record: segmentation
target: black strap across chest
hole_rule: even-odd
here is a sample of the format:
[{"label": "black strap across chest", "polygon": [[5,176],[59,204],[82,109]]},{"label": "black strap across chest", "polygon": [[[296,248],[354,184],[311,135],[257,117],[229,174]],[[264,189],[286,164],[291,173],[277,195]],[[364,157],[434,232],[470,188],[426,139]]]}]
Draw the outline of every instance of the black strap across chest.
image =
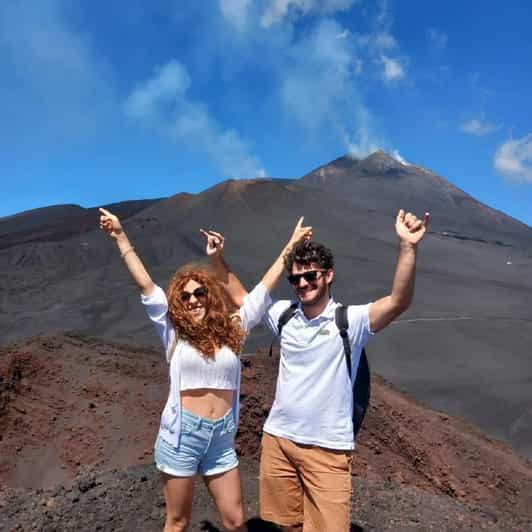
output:
[{"label": "black strap across chest", "polygon": [[[347,306],[343,305],[339,305],[335,310],[335,323],[342,339],[347,369],[352,384],[353,394],[353,430],[355,438],[360,429],[367,410],[369,405],[371,391],[370,382],[370,371],[365,349],[363,348],[361,354],[357,371],[354,381],[352,375],[351,348],[348,333],[348,323]],[[281,337],[282,329],[294,315],[298,306],[298,302],[294,302],[282,312],[278,321],[278,336]],[[272,357],[272,352],[273,342],[271,343],[269,353]]]}]

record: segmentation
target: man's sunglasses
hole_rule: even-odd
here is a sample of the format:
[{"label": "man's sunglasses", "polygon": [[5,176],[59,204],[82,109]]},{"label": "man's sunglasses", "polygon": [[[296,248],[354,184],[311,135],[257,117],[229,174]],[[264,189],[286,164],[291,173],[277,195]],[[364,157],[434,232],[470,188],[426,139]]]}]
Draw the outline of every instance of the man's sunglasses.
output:
[{"label": "man's sunglasses", "polygon": [[301,278],[304,278],[307,283],[311,283],[315,282],[318,278],[318,274],[328,271],[326,270],[311,270],[300,274],[292,274],[287,277],[289,283],[293,285],[298,286],[300,283]]},{"label": "man's sunglasses", "polygon": [[188,302],[193,294],[196,299],[205,299],[208,294],[208,290],[205,286],[201,286],[196,288],[193,292],[189,292],[184,290],[180,293],[180,300],[184,303]]}]

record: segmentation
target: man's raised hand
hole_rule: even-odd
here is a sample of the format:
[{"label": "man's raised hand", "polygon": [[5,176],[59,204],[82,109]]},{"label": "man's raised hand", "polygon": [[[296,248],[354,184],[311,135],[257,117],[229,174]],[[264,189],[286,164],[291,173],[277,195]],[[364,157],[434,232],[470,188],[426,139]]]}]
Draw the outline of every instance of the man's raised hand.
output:
[{"label": "man's raised hand", "polygon": [[207,239],[206,246],[206,254],[211,257],[217,255],[221,255],[224,247],[224,237],[220,233],[210,230],[207,231],[201,228],[200,231]]},{"label": "man's raised hand", "polygon": [[312,226],[303,226],[304,217],[300,217],[297,223],[293,233],[288,243],[290,247],[294,245],[302,239],[306,240],[310,240],[312,237]]},{"label": "man's raised hand", "polygon": [[121,224],[117,216],[113,215],[112,213],[107,210],[103,208],[99,208],[100,216],[100,228],[106,232],[110,236],[115,239],[120,235],[123,231]]},{"label": "man's raised hand", "polygon": [[427,228],[430,216],[430,213],[426,212],[423,221],[410,212],[405,213],[404,209],[400,209],[397,215],[395,227],[396,227],[396,231],[401,241],[406,242],[412,245],[417,245],[424,236]]}]

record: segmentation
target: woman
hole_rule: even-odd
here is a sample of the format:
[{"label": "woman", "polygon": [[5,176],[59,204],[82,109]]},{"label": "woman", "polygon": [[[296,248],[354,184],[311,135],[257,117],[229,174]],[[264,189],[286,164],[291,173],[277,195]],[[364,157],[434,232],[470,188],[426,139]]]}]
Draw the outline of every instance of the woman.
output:
[{"label": "woman", "polygon": [[[269,294],[283,269],[283,257],[300,238],[310,238],[313,229],[302,226],[303,218],[297,224],[292,236],[280,255],[258,285],[245,297],[236,318],[230,314],[222,287],[205,268],[179,268],[172,278],[166,293],[153,282],[128,239],[117,217],[101,207],[100,226],[116,243],[127,268],[140,289],[142,302],[162,341],[169,366],[170,382],[169,398],[163,411],[154,453],[156,465],[162,474],[166,507],[165,532],[186,530],[190,519],[194,482],[197,475],[202,475],[221,516],[224,527],[229,530],[244,530],[244,517],[238,461],[234,447],[239,405],[240,365],[238,357],[244,337],[261,319],[271,300]],[[207,239],[207,253],[212,257],[215,268],[220,265],[223,239],[217,232],[203,232]],[[229,274],[227,282],[233,281]]]}]

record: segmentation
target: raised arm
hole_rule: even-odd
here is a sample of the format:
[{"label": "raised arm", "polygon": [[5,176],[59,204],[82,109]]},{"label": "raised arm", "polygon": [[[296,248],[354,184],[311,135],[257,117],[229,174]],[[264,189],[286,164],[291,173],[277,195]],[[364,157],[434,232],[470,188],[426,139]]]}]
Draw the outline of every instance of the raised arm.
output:
[{"label": "raised arm", "polygon": [[223,256],[224,238],[221,234],[215,231],[200,229],[200,232],[204,235],[207,240],[206,247],[206,254],[210,257],[212,266],[217,280],[221,283],[233,302],[237,307],[241,307],[243,303],[244,299],[248,292],[239,279],[231,270],[225,261]]},{"label": "raised arm", "polygon": [[412,302],[414,291],[417,246],[425,234],[429,219],[429,213],[425,213],[425,218],[421,220],[411,213],[406,213],[401,209],[398,213],[395,226],[399,239],[399,252],[391,294],[376,301],[369,307],[369,314],[370,328],[372,332],[377,332],[386,326],[408,308]]},{"label": "raised arm", "polygon": [[105,209],[100,208],[100,228],[106,232],[116,243],[127,268],[140,289],[143,295],[147,296],[152,292],[155,285],[135,251],[122,227],[118,217],[114,215]]},{"label": "raised arm", "polygon": [[[217,278],[224,286],[235,304],[240,307],[243,303],[244,299],[248,292],[235,274],[231,270],[225,261],[223,257],[224,238],[221,234],[214,231],[206,231],[201,229],[202,234],[206,237],[207,241],[206,248],[206,253],[210,256],[212,265]],[[303,238],[310,239],[312,236],[312,227],[303,227],[303,217],[301,217],[296,226],[291,237],[277,258],[261,280],[269,292],[273,290],[283,274],[284,268],[284,257],[292,248],[297,242]]]},{"label": "raised arm", "polygon": [[282,276],[284,271],[284,257],[291,251],[293,246],[302,239],[310,240],[312,237],[312,226],[303,226],[304,217],[301,217],[298,221],[292,235],[285,246],[282,249],[280,254],[271,266],[262,279],[262,283],[264,284],[270,293],[272,292]]}]

